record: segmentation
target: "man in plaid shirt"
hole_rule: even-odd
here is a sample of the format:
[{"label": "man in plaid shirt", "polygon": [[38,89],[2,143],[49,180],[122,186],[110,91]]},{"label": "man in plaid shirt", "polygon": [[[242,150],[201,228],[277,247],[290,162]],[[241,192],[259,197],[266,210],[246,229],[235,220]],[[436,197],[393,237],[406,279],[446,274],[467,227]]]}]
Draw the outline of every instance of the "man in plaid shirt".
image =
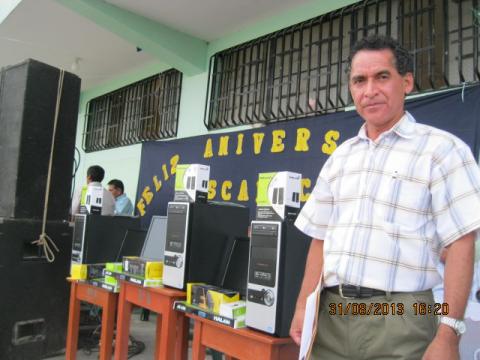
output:
[{"label": "man in plaid shirt", "polygon": [[[375,35],[359,41],[352,50],[350,57],[349,88],[358,113],[365,121],[357,136],[344,142],[331,156],[323,167],[311,196],[304,206],[295,225],[313,239],[308,255],[304,278],[290,332],[296,343],[300,341],[306,298],[318,284],[323,269],[323,284],[316,342],[311,356],[315,359],[459,359],[459,336],[466,330],[462,320],[472,280],[475,231],[480,227],[480,172],[468,146],[451,134],[416,122],[412,115],[404,110],[404,97],[414,89],[412,56],[392,38]],[[434,304],[431,288],[442,281],[436,269],[442,248],[448,248],[445,270],[445,305]]]}]

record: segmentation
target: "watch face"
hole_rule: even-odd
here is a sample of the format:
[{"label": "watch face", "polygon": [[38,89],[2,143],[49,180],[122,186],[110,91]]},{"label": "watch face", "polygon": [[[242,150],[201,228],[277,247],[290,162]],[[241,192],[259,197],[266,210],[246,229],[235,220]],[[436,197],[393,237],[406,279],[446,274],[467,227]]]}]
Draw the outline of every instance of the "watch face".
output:
[{"label": "watch face", "polygon": [[455,325],[455,328],[458,334],[460,335],[465,333],[466,331],[466,326],[465,322],[461,321],[457,321]]}]

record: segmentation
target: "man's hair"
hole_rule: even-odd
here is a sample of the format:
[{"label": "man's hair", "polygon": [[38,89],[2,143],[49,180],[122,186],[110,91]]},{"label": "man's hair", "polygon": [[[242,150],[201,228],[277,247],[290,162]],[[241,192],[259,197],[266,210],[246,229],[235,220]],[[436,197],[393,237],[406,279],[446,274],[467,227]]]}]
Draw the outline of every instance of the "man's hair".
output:
[{"label": "man's hair", "polygon": [[414,69],[413,62],[413,58],[406,48],[401,45],[394,39],[388,36],[375,34],[359,40],[355,43],[351,50],[348,58],[347,73],[350,74],[353,57],[361,50],[383,50],[387,49],[391,50],[394,56],[395,66],[399,74],[403,76],[409,72],[413,74]]},{"label": "man's hair", "polygon": [[111,185],[115,187],[116,188],[121,190],[122,194],[124,193],[124,185],[122,181],[117,179],[113,179],[108,182],[108,185]]},{"label": "man's hair", "polygon": [[105,174],[105,173],[104,169],[100,166],[96,165],[89,167],[87,171],[87,177],[90,177],[92,182],[102,182],[104,178]]}]

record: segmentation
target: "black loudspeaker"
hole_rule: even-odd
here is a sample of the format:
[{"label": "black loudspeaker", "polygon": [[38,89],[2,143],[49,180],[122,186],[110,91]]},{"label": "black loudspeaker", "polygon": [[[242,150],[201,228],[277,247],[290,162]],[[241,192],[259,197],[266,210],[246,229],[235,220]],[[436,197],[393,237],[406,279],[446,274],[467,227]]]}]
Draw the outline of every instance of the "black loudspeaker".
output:
[{"label": "black loudspeaker", "polygon": [[36,220],[0,219],[0,283],[2,287],[0,299],[0,306],[2,317],[0,324],[0,359],[5,360],[31,360],[42,359],[48,355],[54,354],[65,348],[68,317],[69,293],[69,286],[66,278],[69,274],[71,249],[72,229],[68,224],[59,221],[47,223],[46,232],[55,242],[60,251],[53,263],[48,263],[39,247],[30,243],[36,240],[41,232],[41,222]]},{"label": "black loudspeaker", "polygon": [[[59,76],[61,70],[31,59],[22,63],[2,69],[0,75],[0,161],[2,168],[0,179],[0,217],[12,218],[39,219],[43,217],[44,200],[52,138]],[[80,80],[75,74],[65,73],[56,136],[48,214],[48,220],[61,220],[69,218],[70,197],[78,107],[80,92]]]}]

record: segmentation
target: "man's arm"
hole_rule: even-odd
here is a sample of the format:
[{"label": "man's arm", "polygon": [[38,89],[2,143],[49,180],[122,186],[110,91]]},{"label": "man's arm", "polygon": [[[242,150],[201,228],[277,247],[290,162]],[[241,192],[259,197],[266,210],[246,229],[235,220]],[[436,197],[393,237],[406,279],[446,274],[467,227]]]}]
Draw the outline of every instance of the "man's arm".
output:
[{"label": "man's arm", "polygon": [[[469,294],[471,290],[473,274],[474,246],[475,236],[473,232],[460,238],[447,247],[447,252],[445,261],[444,284],[444,302],[448,304],[449,310],[448,316],[457,319],[463,319],[464,314]],[[435,359],[459,359],[459,338],[453,329],[444,324],[440,324],[436,336],[428,348],[424,356],[424,360]]]},{"label": "man's arm", "polygon": [[297,299],[296,308],[292,321],[290,331],[290,335],[295,342],[299,345],[300,343],[303,325],[306,302],[306,298],[314,291],[319,282],[323,267],[323,248],[324,242],[323,240],[313,239],[310,246],[307,258],[304,275],[300,292]]}]

